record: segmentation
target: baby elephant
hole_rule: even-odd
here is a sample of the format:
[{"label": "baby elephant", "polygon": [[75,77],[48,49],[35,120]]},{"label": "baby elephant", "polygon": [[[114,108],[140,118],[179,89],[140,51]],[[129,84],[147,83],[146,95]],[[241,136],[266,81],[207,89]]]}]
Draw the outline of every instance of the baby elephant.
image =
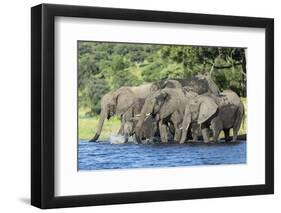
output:
[{"label": "baby elephant", "polygon": [[182,135],[180,143],[184,143],[186,139],[187,132],[190,124],[195,123],[201,126],[202,135],[205,143],[209,142],[209,125],[211,129],[213,134],[213,141],[217,143],[221,131],[224,131],[226,141],[230,140],[229,139],[229,131],[232,127],[233,131],[233,141],[237,141],[237,135],[241,125],[244,114],[244,107],[238,95],[234,92],[230,90],[226,90],[218,95],[200,95],[194,98],[190,103],[186,105],[183,122],[182,129]]},{"label": "baby elephant", "polygon": [[[154,138],[157,134],[158,129],[156,120],[150,116],[144,121],[143,125],[140,130],[140,135],[142,140],[145,139],[153,140]],[[135,128],[138,121],[138,120],[137,116],[136,118],[132,118],[132,119],[125,122],[124,125],[124,133],[126,142],[127,142],[129,137],[131,136],[135,136]],[[135,138],[134,141],[137,141]]]},{"label": "baby elephant", "polygon": [[[135,128],[139,118],[139,115],[141,111],[145,101],[145,99],[139,98],[138,98],[134,100],[134,102],[122,116],[122,125],[121,123],[122,128],[119,128],[123,131],[118,133],[124,136],[124,143],[128,142],[128,138],[135,135]],[[152,138],[156,135],[157,129],[157,124],[155,119],[150,116],[148,117],[147,117],[140,130],[141,135],[142,139],[148,139]]]}]

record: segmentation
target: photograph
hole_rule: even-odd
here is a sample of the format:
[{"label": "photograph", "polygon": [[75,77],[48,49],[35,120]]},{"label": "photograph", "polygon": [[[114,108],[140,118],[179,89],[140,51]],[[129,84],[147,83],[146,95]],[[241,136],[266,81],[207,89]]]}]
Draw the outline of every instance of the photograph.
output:
[{"label": "photograph", "polygon": [[198,46],[190,45],[135,43],[91,41],[78,40],[77,45],[77,114],[78,120],[77,171],[88,171],[118,169],[154,168],[220,165],[247,164],[247,47]]}]

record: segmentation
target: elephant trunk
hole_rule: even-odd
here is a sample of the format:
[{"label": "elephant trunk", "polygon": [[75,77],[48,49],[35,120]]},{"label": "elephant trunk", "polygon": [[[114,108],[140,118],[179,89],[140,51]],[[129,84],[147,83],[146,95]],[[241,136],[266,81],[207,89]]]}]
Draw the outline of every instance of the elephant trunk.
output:
[{"label": "elephant trunk", "polygon": [[182,132],[181,141],[180,139],[180,144],[183,144],[185,142],[188,130],[189,126],[189,123],[186,128],[183,128]]},{"label": "elephant trunk", "polygon": [[88,141],[91,142],[96,142],[98,140],[99,136],[100,136],[104,121],[106,117],[106,114],[104,110],[101,112],[101,113],[98,124],[96,132],[93,138]]},{"label": "elephant trunk", "polygon": [[153,104],[151,104],[151,102],[146,100],[143,106],[137,123],[135,129],[135,137],[138,143],[139,143],[143,142],[141,141],[143,136],[142,133],[143,124],[148,117],[151,116],[151,115],[153,111]]},{"label": "elephant trunk", "polygon": [[124,143],[128,143],[129,137],[130,136],[126,133],[125,132],[124,139]]},{"label": "elephant trunk", "polygon": [[95,134],[93,138],[88,141],[90,142],[96,142],[98,139],[100,135],[96,133]]},{"label": "elephant trunk", "polygon": [[140,115],[140,116],[136,125],[135,134],[137,137],[135,137],[139,139],[140,136],[140,132],[144,121],[146,116],[145,113],[142,112]]},{"label": "elephant trunk", "polygon": [[141,135],[143,123],[146,118],[146,115],[143,113],[141,113],[141,114],[135,128],[135,138],[137,142],[137,143],[141,143],[142,141],[142,133]]}]

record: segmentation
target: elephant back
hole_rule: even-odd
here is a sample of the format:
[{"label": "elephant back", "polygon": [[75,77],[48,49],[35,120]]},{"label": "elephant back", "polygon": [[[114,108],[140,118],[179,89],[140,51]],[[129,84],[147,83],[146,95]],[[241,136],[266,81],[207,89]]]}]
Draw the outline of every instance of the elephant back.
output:
[{"label": "elephant back", "polygon": [[148,84],[139,85],[141,86],[128,87],[132,92],[134,94],[135,98],[145,98],[149,96],[147,95],[150,95],[153,84],[151,83],[146,83]]},{"label": "elephant back", "polygon": [[210,76],[198,74],[199,75],[194,76],[184,80],[179,80],[179,81],[186,89],[186,90],[198,93],[198,94],[211,93],[217,95],[220,93],[219,89],[215,82],[212,80]]},{"label": "elephant back", "polygon": [[150,94],[150,90],[151,84],[145,84],[139,86],[129,87],[127,86],[121,87],[112,93],[111,94],[112,98],[114,103],[116,103],[116,114],[123,114],[134,104],[137,99],[144,99]]},{"label": "elephant back", "polygon": [[220,95],[221,102],[220,105],[230,105],[239,106],[241,102],[240,98],[239,97],[234,91],[230,90],[224,90]]},{"label": "elephant back", "polygon": [[168,88],[180,88],[184,87],[189,91],[195,92],[199,94],[203,94],[208,92],[217,95],[220,93],[219,89],[215,82],[213,81],[209,75],[205,75],[199,74],[198,75],[190,77],[186,79],[176,79],[178,78],[162,80],[152,83],[151,88],[151,92],[154,92],[161,89]]}]

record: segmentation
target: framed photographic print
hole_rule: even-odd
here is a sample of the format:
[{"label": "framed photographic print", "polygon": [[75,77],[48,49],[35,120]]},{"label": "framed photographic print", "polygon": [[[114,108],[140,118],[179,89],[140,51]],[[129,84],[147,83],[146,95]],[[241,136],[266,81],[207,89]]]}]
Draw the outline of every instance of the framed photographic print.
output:
[{"label": "framed photographic print", "polygon": [[42,4],[31,8],[31,59],[32,105],[31,174],[31,204],[40,208],[50,208],[177,200],[267,194],[274,193],[274,19],[140,10]]}]

